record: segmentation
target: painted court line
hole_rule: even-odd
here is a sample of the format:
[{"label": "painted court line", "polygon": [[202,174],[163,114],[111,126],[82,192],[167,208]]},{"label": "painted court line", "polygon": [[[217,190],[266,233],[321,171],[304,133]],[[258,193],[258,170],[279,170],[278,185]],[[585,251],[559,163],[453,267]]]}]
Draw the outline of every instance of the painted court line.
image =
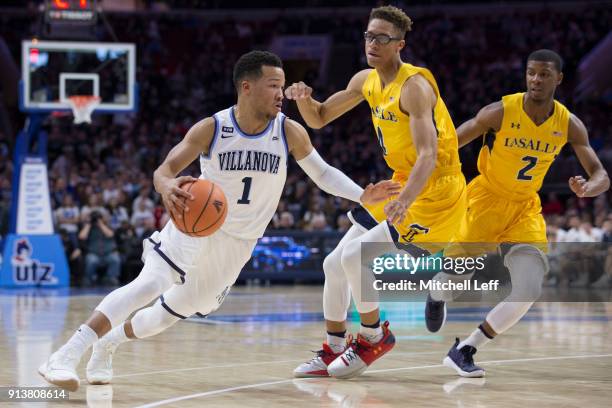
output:
[{"label": "painted court line", "polygon": [[[601,354],[599,355],[587,355],[567,356],[545,357],[526,358],[518,359],[497,360],[493,360],[478,362],[479,365],[496,364],[539,361],[558,360],[578,359],[591,358],[612,357],[612,354]],[[445,366],[441,364],[424,366],[409,367],[405,367],[390,369],[386,369],[367,371],[368,374],[375,373],[401,371],[426,368],[443,367]]]},{"label": "painted court line", "polygon": [[[236,363],[220,365],[210,365],[197,367],[172,369],[156,371],[139,372],[120,375],[114,375],[113,378],[123,378],[141,376],[159,374],[166,374],[182,372],[203,370],[221,368],[230,368],[247,366],[258,365],[291,363],[300,362],[304,362],[305,358],[300,359],[284,360],[263,361],[244,363]],[[440,354],[439,350],[429,352],[395,352],[394,355],[401,355],[412,356],[419,355]],[[512,349],[505,349],[505,351],[509,351]]]},{"label": "painted court line", "polygon": [[159,374],[165,374],[170,373],[192,371],[212,369],[223,368],[228,368],[250,366],[254,365],[275,364],[290,363],[301,362],[305,359],[294,359],[292,360],[280,360],[259,362],[239,363],[220,365],[211,365],[198,367],[186,368],[174,369],[155,371],[151,371],[127,374],[121,375],[116,375],[112,378],[122,378],[146,375]]},{"label": "painted court line", "polygon": [[[150,408],[157,407],[191,399],[199,398],[221,394],[247,389],[290,383],[297,379],[290,379],[288,380],[283,380],[243,385],[188,395],[162,400],[139,406],[136,408]],[[586,355],[566,356],[550,357],[532,358],[501,360],[494,360],[479,362],[479,364],[497,364],[534,361],[540,361],[561,360],[576,359],[599,358],[612,357],[612,354],[599,354],[597,355]],[[418,366],[368,371],[368,374],[392,372],[396,371],[413,370],[444,367],[442,364]],[[310,379],[301,379],[298,381],[304,381]]]}]

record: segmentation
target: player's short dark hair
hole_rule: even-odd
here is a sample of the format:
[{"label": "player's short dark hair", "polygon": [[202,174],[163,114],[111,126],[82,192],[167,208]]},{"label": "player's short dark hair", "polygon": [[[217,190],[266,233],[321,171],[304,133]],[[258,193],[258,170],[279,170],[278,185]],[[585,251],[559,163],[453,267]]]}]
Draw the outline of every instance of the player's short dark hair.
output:
[{"label": "player's short dark hair", "polygon": [[241,56],[236,63],[233,70],[233,81],[236,88],[238,91],[240,88],[240,83],[244,78],[258,79],[262,74],[262,66],[269,66],[282,68],[283,67],[281,59],[276,54],[266,51],[251,51]]},{"label": "player's short dark hair", "polygon": [[563,61],[560,55],[553,51],[548,49],[541,49],[531,53],[528,57],[527,62],[532,61],[547,62],[551,62],[554,64],[555,68],[558,72],[562,72],[563,66]]},{"label": "player's short dark hair", "polygon": [[406,15],[404,11],[396,7],[392,6],[382,6],[371,10],[370,16],[368,21],[375,19],[381,19],[389,22],[393,24],[396,29],[400,32],[402,39],[406,34],[406,32],[411,31],[412,24],[412,20]]}]

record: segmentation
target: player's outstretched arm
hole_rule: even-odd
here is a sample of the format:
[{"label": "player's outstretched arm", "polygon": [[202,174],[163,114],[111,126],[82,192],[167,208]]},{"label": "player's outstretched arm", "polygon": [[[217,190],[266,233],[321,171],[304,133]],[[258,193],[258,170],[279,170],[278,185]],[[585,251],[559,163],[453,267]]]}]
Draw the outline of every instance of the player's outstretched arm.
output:
[{"label": "player's outstretched arm", "polygon": [[202,120],[191,127],[181,142],[172,148],[163,162],[154,172],[154,185],[156,190],[161,196],[164,204],[167,210],[172,212],[177,217],[181,217],[182,210],[189,211],[188,207],[181,198],[193,200],[193,196],[180,188],[183,183],[197,179],[190,176],[174,177],[179,173],[198,157],[199,153],[207,153],[215,131],[215,122],[214,118],[210,117]]},{"label": "player's outstretched arm", "polygon": [[301,115],[308,126],[315,129],[319,129],[353,108],[364,100],[362,93],[362,88],[371,69],[367,69],[359,72],[353,76],[345,90],[337,92],[321,103],[312,98],[312,88],[308,86],[303,82],[295,83],[286,88],[285,93],[285,98],[295,100]]},{"label": "player's outstretched arm", "polygon": [[581,176],[577,176],[569,178],[569,185],[571,190],[579,197],[594,197],[608,190],[610,186],[610,181],[607,173],[599,159],[589,143],[587,130],[584,124],[579,118],[572,114],[570,118],[568,140],[576,154],[582,166],[590,177],[587,181]]},{"label": "player's outstretched arm", "polygon": [[503,105],[501,101],[498,101],[490,104],[482,108],[475,117],[465,122],[457,128],[458,142],[460,148],[471,142],[473,140],[491,130],[497,132],[501,128],[503,116]]},{"label": "player's outstretched arm", "polygon": [[402,110],[410,115],[410,128],[417,155],[417,159],[404,188],[400,193],[397,199],[390,202],[385,206],[385,214],[389,223],[398,224],[402,222],[408,209],[422,191],[435,168],[437,156],[437,133],[433,119],[433,111],[436,101],[436,96],[433,89],[427,80],[418,74],[407,80],[402,88],[400,100],[400,106]]},{"label": "player's outstretched arm", "polygon": [[317,186],[327,193],[359,203],[366,204],[373,204],[397,194],[401,184],[387,180],[379,182],[375,185],[369,184],[365,190],[360,187],[341,171],[327,164],[313,147],[306,129],[293,120],[285,119],[285,130],[289,150],[305,173],[314,181]]}]

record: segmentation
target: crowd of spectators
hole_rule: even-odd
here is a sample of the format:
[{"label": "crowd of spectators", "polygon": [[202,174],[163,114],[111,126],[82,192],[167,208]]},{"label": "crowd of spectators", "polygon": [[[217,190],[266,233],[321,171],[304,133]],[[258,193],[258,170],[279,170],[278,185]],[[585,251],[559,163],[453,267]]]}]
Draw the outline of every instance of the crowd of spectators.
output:
[{"label": "crowd of spectators", "polygon": [[[69,118],[49,118],[44,127],[48,135],[49,182],[55,220],[64,237],[71,262],[88,285],[100,271],[102,279],[113,285],[118,279],[129,280],[139,269],[140,239],[161,226],[168,218],[151,184],[152,172],[194,122],[230,105],[236,100],[231,77],[233,64],[239,55],[251,49],[264,48],[275,36],[289,34],[331,34],[335,47],[351,50],[336,62],[332,54],[330,66],[351,64],[353,73],[365,67],[362,35],[368,17],[293,18],[289,15],[251,23],[228,20],[213,22],[184,17],[114,15],[110,22],[120,40],[137,43],[140,104],[138,113],[96,117],[91,126],[73,126]],[[556,96],[586,123],[593,146],[608,169],[612,161],[612,124],[609,120],[609,105],[600,100],[575,101],[576,69],[580,60],[609,32],[610,10],[588,10],[580,14],[550,11],[543,13],[516,12],[511,14],[469,16],[425,15],[416,19],[402,56],[405,61],[430,68],[438,80],[441,93],[457,126],[475,114],[479,108],[504,96],[524,89],[524,58],[536,48],[552,48],[565,58],[565,78]],[[568,177],[584,173],[570,149],[565,148],[553,165],[544,187],[557,193],[543,194],[544,211],[557,240],[564,238],[610,240],[610,193],[595,199],[577,199],[566,186]],[[390,177],[371,127],[368,108],[363,105],[323,129],[310,132],[313,143],[324,158],[362,184]],[[352,203],[323,194],[292,162],[287,183],[270,230],[345,231],[351,225],[346,214]],[[11,151],[15,136],[0,133],[0,235],[6,234],[12,174]],[[0,34],[8,43],[16,61],[20,61],[20,40],[36,33],[38,20],[32,16],[8,19],[0,17]],[[349,77],[322,80],[314,70],[305,74],[319,100],[346,86]],[[477,142],[461,150],[464,172],[470,180],[476,173],[476,157],[479,147]],[[293,104],[286,101],[285,109],[293,118],[300,119]],[[195,162],[185,172],[197,175],[199,165]],[[108,33],[101,29],[98,40],[108,40]],[[15,115],[15,123],[24,117]]]},{"label": "crowd of spectators", "polygon": [[594,199],[592,209],[587,211],[587,202],[572,196],[563,203],[555,193],[549,193],[543,211],[547,225],[547,236],[549,243],[549,251],[548,256],[551,272],[548,277],[548,283],[555,286],[604,287],[612,287],[612,213],[609,208],[609,202],[606,195],[602,195]]}]

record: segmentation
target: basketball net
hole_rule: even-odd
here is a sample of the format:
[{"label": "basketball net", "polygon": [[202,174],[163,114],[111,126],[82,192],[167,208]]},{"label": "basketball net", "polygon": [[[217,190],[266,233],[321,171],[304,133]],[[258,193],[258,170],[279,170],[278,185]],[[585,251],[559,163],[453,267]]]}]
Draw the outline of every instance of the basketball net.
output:
[{"label": "basketball net", "polygon": [[91,114],[98,105],[100,104],[101,98],[96,96],[90,95],[73,95],[68,98],[68,101],[72,110],[74,117],[74,124],[87,123],[91,123]]}]

